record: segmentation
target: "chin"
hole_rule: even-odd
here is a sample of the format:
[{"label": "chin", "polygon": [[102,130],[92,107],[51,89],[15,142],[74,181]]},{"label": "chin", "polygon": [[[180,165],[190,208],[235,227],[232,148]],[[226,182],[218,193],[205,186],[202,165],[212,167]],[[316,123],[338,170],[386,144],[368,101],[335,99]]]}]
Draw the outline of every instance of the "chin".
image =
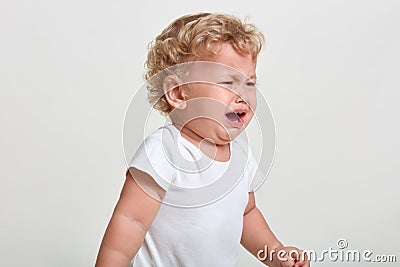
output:
[{"label": "chin", "polygon": [[221,129],[221,131],[217,134],[218,138],[218,141],[216,142],[215,143],[219,145],[224,145],[229,143],[237,137],[240,132],[236,133],[234,132],[230,132],[225,129]]}]

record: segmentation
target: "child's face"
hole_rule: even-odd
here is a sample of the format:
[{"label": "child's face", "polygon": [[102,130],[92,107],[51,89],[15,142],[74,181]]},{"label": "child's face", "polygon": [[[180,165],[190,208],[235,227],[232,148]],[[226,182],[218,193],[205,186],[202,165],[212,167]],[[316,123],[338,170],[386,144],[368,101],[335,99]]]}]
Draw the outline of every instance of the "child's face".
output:
[{"label": "child's face", "polygon": [[190,83],[185,89],[186,99],[186,106],[183,117],[185,121],[184,126],[196,135],[201,139],[211,138],[215,144],[224,144],[228,143],[236,137],[249,123],[253,116],[256,105],[256,89],[255,85],[256,81],[256,64],[251,55],[244,55],[237,53],[235,49],[228,43],[223,43],[219,51],[218,55],[210,56],[204,56],[198,59],[200,61],[207,61],[206,64],[198,64],[194,63],[191,69],[189,77]]}]

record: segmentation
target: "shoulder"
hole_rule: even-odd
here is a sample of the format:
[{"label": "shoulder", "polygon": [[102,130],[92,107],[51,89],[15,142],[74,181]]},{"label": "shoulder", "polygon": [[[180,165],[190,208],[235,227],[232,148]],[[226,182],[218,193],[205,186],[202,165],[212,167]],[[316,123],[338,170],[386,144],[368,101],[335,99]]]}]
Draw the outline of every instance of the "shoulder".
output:
[{"label": "shoulder", "polygon": [[232,141],[232,147],[235,151],[236,152],[243,154],[247,154],[248,152],[248,147],[249,147],[247,138],[246,137],[244,134],[240,134],[233,140]]},{"label": "shoulder", "polygon": [[169,124],[157,129],[145,138],[130,162],[129,167],[133,167],[148,174],[166,191],[169,185],[174,178],[175,177],[176,169],[171,161],[171,154],[174,154],[174,143],[176,143],[176,134]]},{"label": "shoulder", "polygon": [[233,142],[236,148],[235,153],[240,154],[243,161],[246,164],[244,174],[248,182],[248,186],[249,192],[255,191],[261,184],[265,177],[264,177],[263,173],[259,167],[258,161],[254,158],[253,152],[247,138],[245,134],[240,134]]},{"label": "shoulder", "polygon": [[159,143],[175,142],[177,138],[177,132],[178,130],[172,124],[168,124],[161,127],[160,127],[149,135],[144,139],[144,143],[148,144]]},{"label": "shoulder", "polygon": [[232,148],[234,151],[232,152],[239,154],[242,158],[243,162],[247,162],[247,163],[253,159],[252,151],[247,138],[245,134],[244,135],[243,133],[238,136],[232,142]]},{"label": "shoulder", "polygon": [[158,156],[162,156],[166,152],[172,150],[177,141],[177,132],[176,128],[172,125],[166,125],[161,127],[154,131],[146,137],[145,137],[137,151],[136,154],[143,152],[146,152],[149,156],[151,153],[153,157]]}]

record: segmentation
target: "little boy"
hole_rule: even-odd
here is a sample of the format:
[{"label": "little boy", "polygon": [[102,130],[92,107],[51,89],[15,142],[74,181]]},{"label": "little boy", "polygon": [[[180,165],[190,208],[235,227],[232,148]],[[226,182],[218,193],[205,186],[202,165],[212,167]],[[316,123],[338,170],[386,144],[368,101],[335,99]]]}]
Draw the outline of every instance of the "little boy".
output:
[{"label": "little boy", "polygon": [[157,37],[149,49],[147,65],[148,98],[154,108],[167,115],[173,122],[160,128],[145,139],[130,163],[125,183],[100,247],[96,266],[192,266],[211,267],[236,266],[240,243],[251,253],[268,266],[309,266],[308,260],[302,257],[301,250],[293,247],[284,247],[271,231],[255,203],[254,191],[261,177],[250,149],[241,134],[253,117],[256,106],[256,61],[263,42],[263,36],[253,25],[244,23],[232,16],[223,14],[201,13],[181,17],[174,21]]}]

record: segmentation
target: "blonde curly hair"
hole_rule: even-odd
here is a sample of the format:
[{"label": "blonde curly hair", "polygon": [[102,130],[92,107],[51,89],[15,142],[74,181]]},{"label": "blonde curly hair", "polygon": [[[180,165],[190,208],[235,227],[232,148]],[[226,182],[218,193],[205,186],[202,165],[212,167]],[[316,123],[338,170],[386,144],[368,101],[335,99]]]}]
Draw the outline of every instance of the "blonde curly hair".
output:
[{"label": "blonde curly hair", "polygon": [[252,24],[244,22],[234,16],[220,13],[197,13],[183,16],[175,20],[162,31],[149,45],[147,59],[145,65],[147,69],[144,78],[148,83],[147,87],[148,91],[148,100],[152,106],[166,116],[172,110],[172,106],[166,101],[162,84],[165,77],[161,71],[178,64],[190,61],[194,61],[201,56],[207,54],[215,55],[219,52],[213,50],[213,44],[228,42],[232,45],[234,49],[243,54],[250,54],[255,61],[260,51],[261,51],[264,40],[263,34]]}]

